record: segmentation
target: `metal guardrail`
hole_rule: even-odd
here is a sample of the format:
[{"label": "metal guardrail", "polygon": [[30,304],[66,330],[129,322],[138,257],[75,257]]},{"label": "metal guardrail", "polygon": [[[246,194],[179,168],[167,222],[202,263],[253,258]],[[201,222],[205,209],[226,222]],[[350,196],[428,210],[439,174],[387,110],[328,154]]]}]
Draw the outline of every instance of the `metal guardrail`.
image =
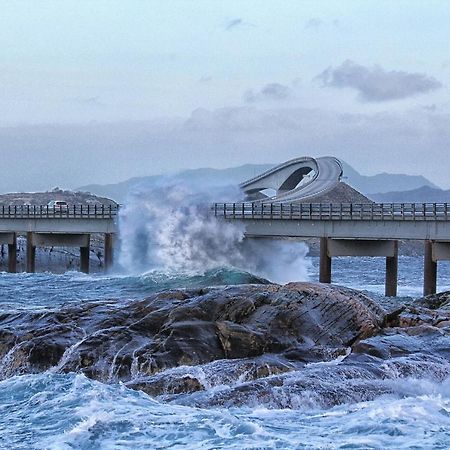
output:
[{"label": "metal guardrail", "polygon": [[119,206],[115,205],[84,205],[62,206],[34,205],[0,205],[0,219],[113,219],[118,215]]},{"label": "metal guardrail", "polygon": [[226,219],[277,220],[336,220],[341,221],[345,220],[386,221],[450,221],[449,207],[448,203],[369,203],[365,204],[351,203],[300,203],[246,203],[214,203],[212,207],[216,217],[222,217]]}]

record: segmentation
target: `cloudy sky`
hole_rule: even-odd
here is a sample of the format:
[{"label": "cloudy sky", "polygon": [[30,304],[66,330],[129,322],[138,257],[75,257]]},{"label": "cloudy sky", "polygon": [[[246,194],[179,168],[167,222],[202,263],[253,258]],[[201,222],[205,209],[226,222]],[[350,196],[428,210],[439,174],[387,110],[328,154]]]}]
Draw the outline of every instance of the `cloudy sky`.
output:
[{"label": "cloudy sky", "polygon": [[0,154],[3,170],[0,179],[0,191],[47,189],[57,185],[71,188],[90,183],[110,183],[133,177],[197,167],[227,167],[251,162],[274,163],[302,155],[340,157],[366,175],[383,171],[422,174],[445,188],[450,188],[448,173],[450,166],[450,2],[443,0],[371,1],[231,0],[90,0],[29,0],[0,0]]}]

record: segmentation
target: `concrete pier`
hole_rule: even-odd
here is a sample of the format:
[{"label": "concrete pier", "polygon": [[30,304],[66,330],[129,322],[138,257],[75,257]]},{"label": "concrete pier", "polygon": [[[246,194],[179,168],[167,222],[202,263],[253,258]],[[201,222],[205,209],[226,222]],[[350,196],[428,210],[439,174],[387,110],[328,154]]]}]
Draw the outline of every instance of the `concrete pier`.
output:
[{"label": "concrete pier", "polygon": [[[80,250],[80,271],[89,273],[90,267],[90,247],[91,235],[88,233],[46,233],[26,232],[26,271],[32,273],[36,271],[36,248],[41,247],[78,247]],[[13,232],[0,232],[0,245],[7,245],[8,251],[8,271],[12,273],[17,272],[17,233]],[[113,262],[114,242],[114,233],[106,233],[104,236],[104,262],[105,270],[111,268]]]},{"label": "concrete pier", "polygon": [[114,249],[113,247],[114,243],[113,239],[113,234],[111,233],[105,233],[104,236],[104,262],[105,270],[107,271],[112,267],[113,261],[113,253]]},{"label": "concrete pier", "polygon": [[8,272],[11,273],[16,273],[17,271],[17,237],[16,233],[12,233],[12,242],[8,244]]},{"label": "concrete pier", "polygon": [[27,257],[26,271],[29,273],[34,273],[35,271],[35,263],[36,247],[34,241],[34,233],[32,232],[27,232],[27,244],[26,259]]},{"label": "concrete pier", "polygon": [[427,240],[424,245],[424,287],[423,292],[424,296],[436,293],[437,283],[437,261],[433,260],[433,241]]},{"label": "concrete pier", "polygon": [[332,261],[328,251],[328,238],[324,237],[320,237],[320,251],[319,274],[319,282],[324,283],[331,283],[331,275]]},{"label": "concrete pier", "polygon": [[[17,272],[17,236],[15,232],[0,232],[0,243],[3,247],[3,245],[7,245],[8,251],[8,272],[13,273]],[[2,255],[3,257],[3,252]]]},{"label": "concrete pier", "polygon": [[27,272],[35,272],[35,251],[36,247],[55,247],[59,246],[66,247],[80,247],[80,270],[86,273],[90,272],[89,271],[90,234],[82,233],[73,234],[51,233],[39,233],[27,232]]},{"label": "concrete pier", "polygon": [[333,256],[351,256],[355,257],[359,256],[386,257],[385,296],[397,296],[398,264],[398,242],[395,240],[366,240],[344,239],[331,239],[323,237],[320,240],[320,253],[319,276],[319,281],[323,283],[331,283],[332,273],[331,275],[332,259]]},{"label": "concrete pier", "polygon": [[84,273],[89,273],[89,265],[90,259],[89,261],[90,243],[90,237],[91,236],[87,235],[87,245],[83,246],[80,247],[80,271]]},{"label": "concrete pier", "polygon": [[389,297],[393,297],[397,296],[398,276],[398,242],[394,241],[394,256],[386,256],[386,264],[385,287],[385,296]]}]

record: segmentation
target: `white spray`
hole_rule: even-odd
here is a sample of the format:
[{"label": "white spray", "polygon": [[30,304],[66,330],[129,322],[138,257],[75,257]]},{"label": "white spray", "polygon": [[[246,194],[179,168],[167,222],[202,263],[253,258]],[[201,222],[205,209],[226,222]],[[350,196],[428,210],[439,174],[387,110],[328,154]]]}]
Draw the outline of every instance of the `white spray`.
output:
[{"label": "white spray", "polygon": [[213,201],[235,201],[242,196],[237,187],[212,184],[199,186],[173,176],[155,183],[137,186],[130,193],[127,201],[120,214],[120,248],[119,263],[123,270],[133,273],[155,271],[173,274],[185,273],[198,274],[219,267],[232,267],[265,277],[272,281],[281,282],[307,279],[309,264],[305,258],[308,250],[307,246],[301,242],[264,239],[244,239],[244,228],[242,224],[220,221],[212,215],[211,206]]}]

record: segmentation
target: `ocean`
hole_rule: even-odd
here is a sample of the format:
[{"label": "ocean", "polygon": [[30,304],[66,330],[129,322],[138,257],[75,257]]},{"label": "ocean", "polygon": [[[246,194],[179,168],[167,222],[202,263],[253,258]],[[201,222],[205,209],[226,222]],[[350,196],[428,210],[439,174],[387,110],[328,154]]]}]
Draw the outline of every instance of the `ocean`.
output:
[{"label": "ocean", "polygon": [[[52,369],[41,373],[8,376],[5,368],[9,365],[7,353],[1,361],[0,402],[0,448],[9,449],[300,449],[401,449],[450,448],[450,378],[434,376],[437,363],[429,362],[430,371],[426,368],[406,377],[393,373],[381,380],[366,380],[363,374],[351,382],[377,384],[380,394],[369,400],[363,396],[353,395],[352,400],[329,406],[322,400],[320,391],[299,394],[289,388],[288,382],[273,395],[289,398],[289,407],[280,407],[282,400],[276,405],[256,401],[243,407],[198,407],[198,398],[228,387],[225,380],[212,382],[206,375],[201,393],[164,397],[151,397],[143,392],[130,389],[120,382],[102,383],[78,373],[60,373]],[[57,275],[47,273],[27,274],[0,274],[0,314],[15,312],[26,321],[29,313],[47,314],[61,308],[112,299],[116,305],[125,308],[128,302],[165,289],[265,282],[246,271],[222,267],[194,272],[151,270],[141,275],[111,274],[86,275],[74,272]],[[374,298],[391,306],[422,294],[422,259],[415,257],[399,257],[399,298],[388,300],[383,297],[384,262],[382,258],[342,258],[333,259],[333,283],[366,291]],[[292,384],[306,373],[327,373],[327,367],[339,365],[342,358],[332,361],[312,364],[305,369],[288,373]],[[304,256],[304,266],[299,269],[299,279],[318,280],[318,259]],[[440,262],[439,290],[450,289],[450,265]],[[337,395],[349,389],[347,378],[331,380],[322,383],[332,383]],[[203,371],[202,367],[185,366],[177,369],[188,374],[194,370]],[[244,380],[234,379],[232,385],[246,384]]]}]

